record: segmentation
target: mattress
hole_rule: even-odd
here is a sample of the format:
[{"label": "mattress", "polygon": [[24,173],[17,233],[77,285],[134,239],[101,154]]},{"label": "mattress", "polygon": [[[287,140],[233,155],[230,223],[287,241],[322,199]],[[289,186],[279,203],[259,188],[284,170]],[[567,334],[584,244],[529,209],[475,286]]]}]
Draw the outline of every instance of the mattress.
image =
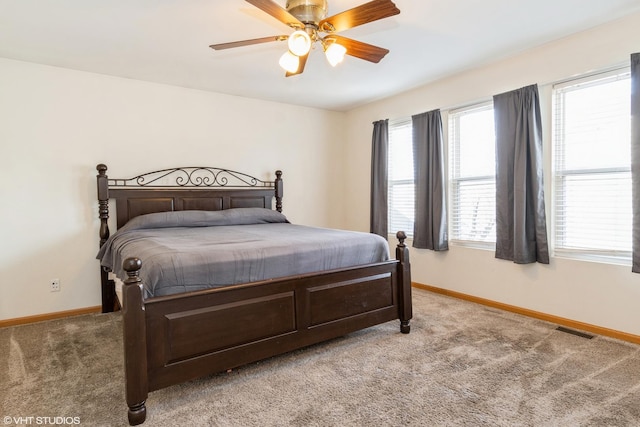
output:
[{"label": "mattress", "polygon": [[102,266],[122,280],[126,280],[126,274],[122,269],[122,262],[129,257],[139,257],[142,261],[140,277],[144,285],[144,298],[175,294],[256,281],[387,261],[389,257],[389,249],[386,240],[375,234],[314,227],[291,224],[284,215],[272,210],[257,208],[244,208],[219,211],[185,211],[148,214],[134,218],[107,240],[98,254]]}]

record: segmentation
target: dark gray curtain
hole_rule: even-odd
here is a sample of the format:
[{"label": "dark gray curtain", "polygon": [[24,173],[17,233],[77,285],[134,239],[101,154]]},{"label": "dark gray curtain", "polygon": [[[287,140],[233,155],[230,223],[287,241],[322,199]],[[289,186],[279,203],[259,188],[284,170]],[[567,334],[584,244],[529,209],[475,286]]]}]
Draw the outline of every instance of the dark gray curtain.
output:
[{"label": "dark gray curtain", "polygon": [[413,242],[413,247],[439,251],[448,250],[447,219],[445,193],[444,156],[443,148],[442,125],[440,110],[434,110],[421,114],[412,116],[414,168],[415,198],[415,214]]},{"label": "dark gray curtain", "polygon": [[510,260],[520,264],[538,262],[548,264],[549,260],[544,197],[542,143],[542,127],[537,84],[520,89],[494,96],[494,110],[496,138],[496,258]]},{"label": "dark gray curtain", "polygon": [[633,237],[633,256],[632,271],[636,273],[640,273],[640,53],[635,53],[631,55],[631,151],[632,189],[633,227],[632,231]]},{"label": "dark gray curtain", "polygon": [[373,122],[372,151],[371,176],[371,184],[370,229],[371,233],[378,234],[386,239],[388,234],[388,203],[387,196],[388,192],[387,188],[388,184],[388,168],[387,164],[388,154],[388,119]]}]

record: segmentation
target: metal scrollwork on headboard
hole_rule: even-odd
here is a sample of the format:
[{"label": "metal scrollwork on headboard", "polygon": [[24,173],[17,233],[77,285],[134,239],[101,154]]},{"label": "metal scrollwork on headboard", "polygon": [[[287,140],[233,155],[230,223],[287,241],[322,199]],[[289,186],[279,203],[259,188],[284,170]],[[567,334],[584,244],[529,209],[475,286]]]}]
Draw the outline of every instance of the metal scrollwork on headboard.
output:
[{"label": "metal scrollwork on headboard", "polygon": [[137,187],[156,188],[179,187],[222,187],[231,188],[264,187],[269,188],[274,186],[274,181],[264,181],[243,173],[231,170],[209,167],[181,167],[154,171],[126,179],[109,179],[109,187]]}]

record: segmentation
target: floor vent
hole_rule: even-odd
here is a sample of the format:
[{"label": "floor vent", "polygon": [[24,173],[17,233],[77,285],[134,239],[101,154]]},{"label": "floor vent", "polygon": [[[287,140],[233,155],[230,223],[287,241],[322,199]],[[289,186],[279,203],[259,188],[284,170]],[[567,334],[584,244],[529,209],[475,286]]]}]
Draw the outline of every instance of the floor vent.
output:
[{"label": "floor vent", "polygon": [[557,326],[556,330],[574,335],[588,339],[590,339],[594,338],[594,335],[575,330],[561,326]]}]

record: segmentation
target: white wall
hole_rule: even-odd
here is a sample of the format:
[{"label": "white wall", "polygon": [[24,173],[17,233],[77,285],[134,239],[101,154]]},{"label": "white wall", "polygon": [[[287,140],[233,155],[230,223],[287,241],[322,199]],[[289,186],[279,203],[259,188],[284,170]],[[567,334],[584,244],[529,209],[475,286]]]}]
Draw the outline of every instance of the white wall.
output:
[{"label": "white wall", "polygon": [[[98,265],[94,258],[98,244],[98,225],[95,186],[96,163],[107,163],[110,177],[125,177],[145,171],[178,165],[212,165],[245,171],[267,180],[275,169],[284,170],[285,188],[284,212],[295,222],[368,231],[371,123],[375,120],[408,116],[435,108],[445,109],[487,99],[492,95],[533,83],[543,84],[626,62],[631,52],[640,51],[640,15],[635,15],[481,68],[475,69],[345,114],[248,99],[0,59],[0,188],[3,202],[0,206],[0,319],[4,319],[100,305]],[[640,275],[630,273],[629,267],[552,258],[550,265],[519,265],[494,259],[492,252],[453,246],[446,254],[412,249],[413,277],[415,281],[634,334],[640,335]],[[47,286],[50,278],[61,278],[62,292],[50,293]],[[541,88],[542,97],[548,96],[548,88]]]},{"label": "white wall", "polygon": [[[341,201],[329,201],[335,195],[341,172],[330,173],[337,158],[343,144],[344,114],[99,75],[9,60],[0,59],[0,184],[2,200],[0,209],[0,320],[100,305],[99,266],[95,257],[98,247],[98,226],[95,175],[95,164],[106,163],[110,177],[127,177],[163,167],[205,165],[239,170],[264,179],[273,179],[276,168],[284,171],[284,212],[292,221],[312,225],[341,227],[341,216],[335,209]],[[49,293],[48,283],[53,277],[61,280],[61,293]]]},{"label": "white wall", "polygon": [[[542,103],[550,102],[550,83],[592,71],[628,63],[630,53],[640,51],[640,13],[543,46],[499,62],[468,71],[397,96],[347,112],[348,145],[345,149],[345,157],[349,158],[349,168],[346,174],[349,198],[345,199],[345,227],[368,231],[371,122],[381,119],[405,117],[437,108],[446,109],[490,99],[493,95],[534,83],[541,85]],[[630,267],[552,258],[550,265],[517,265],[510,262],[496,259],[491,251],[452,246],[447,253],[435,253],[424,250],[412,250],[412,277],[414,281],[628,333],[640,335],[640,275],[630,273]],[[551,132],[548,107],[545,113],[545,149],[549,160]],[[549,216],[551,203],[547,190],[547,211]],[[546,182],[550,184],[550,177],[547,173]]]}]

